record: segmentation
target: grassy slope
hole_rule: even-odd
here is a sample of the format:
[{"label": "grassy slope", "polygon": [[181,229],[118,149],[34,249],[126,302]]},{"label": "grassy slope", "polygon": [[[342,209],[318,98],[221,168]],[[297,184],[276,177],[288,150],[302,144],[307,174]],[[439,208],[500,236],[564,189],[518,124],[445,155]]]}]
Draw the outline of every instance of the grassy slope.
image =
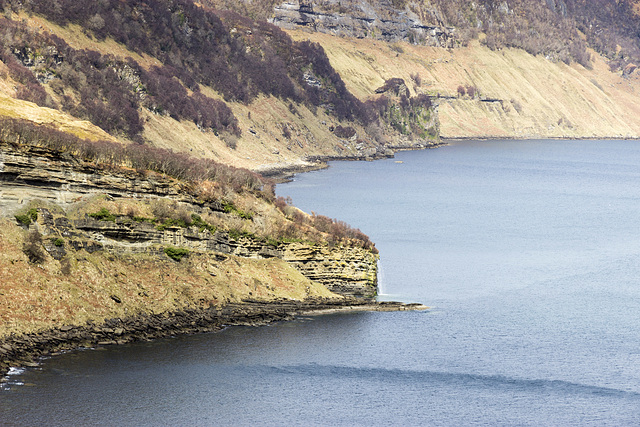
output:
[{"label": "grassy slope", "polygon": [[[446,138],[499,137],[531,138],[540,137],[640,137],[640,103],[636,102],[640,84],[637,72],[628,79],[610,72],[602,59],[594,54],[594,70],[587,70],[580,66],[554,63],[512,48],[494,52],[474,42],[470,47],[451,50],[414,46],[402,43],[391,45],[380,41],[339,38],[324,34],[293,31],[289,35],[298,40],[307,39],[320,43],[352,92],[361,99],[367,99],[390,77],[400,77],[411,83],[411,74],[421,75],[422,85],[411,87],[412,91],[455,96],[458,85],[478,87],[482,97],[501,99],[503,103],[487,103],[469,99],[441,100],[439,110],[441,135]],[[319,109],[314,113],[302,106],[295,106],[298,113],[290,111],[288,102],[264,95],[249,105],[234,103],[230,105],[239,121],[243,135],[236,141],[225,141],[210,132],[202,132],[192,123],[143,112],[146,123],[144,137],[157,146],[176,150],[238,166],[261,170],[292,165],[305,166],[304,156],[355,154],[353,147],[345,146],[328,129],[340,123]],[[0,114],[27,118],[36,122],[55,123],[58,127],[84,137],[113,139],[100,129],[85,121],[79,121],[65,114],[8,98],[15,92],[11,80],[0,80]],[[146,68],[158,64],[153,58],[141,56],[110,40],[99,42],[88,37],[76,26],[60,27],[41,18],[23,16],[28,25],[60,35],[75,49],[94,49],[121,57],[131,56]],[[220,98],[212,89],[203,87],[202,91],[209,96]],[[290,140],[283,136],[283,126],[287,126],[292,134]],[[0,76],[5,65],[0,62]]]},{"label": "grassy slope", "polygon": [[[239,121],[242,135],[237,141],[234,148],[210,131],[201,131],[191,121],[177,121],[167,116],[157,115],[145,110],[140,114],[146,123],[143,135],[152,145],[186,152],[199,157],[209,158],[231,165],[260,171],[281,167],[310,165],[303,159],[307,156],[345,155],[358,153],[351,147],[341,146],[342,151],[335,151],[341,141],[328,129],[341,123],[320,108],[313,112],[303,105],[296,105],[293,112],[289,107],[289,102],[273,97],[261,96],[249,105],[232,102],[228,103]],[[62,27],[35,15],[15,15],[28,26],[38,31],[46,31],[62,38],[74,49],[95,50],[121,58],[131,57],[145,68],[161,65],[155,58],[133,52],[109,38],[102,42],[87,36],[79,26],[73,25]],[[35,112],[39,107],[29,103],[28,111],[21,107],[24,103],[7,102],[4,97],[13,97],[15,93],[13,81],[0,79],[0,114],[32,120],[36,117],[52,115],[51,110],[44,113]],[[42,118],[33,121],[59,124],[61,129],[77,127],[77,120],[63,113],[57,113],[56,119]],[[106,139],[114,139],[89,122],[82,122],[82,131],[99,134]],[[222,96],[211,88],[203,86],[200,91],[213,98],[223,100]],[[283,137],[283,128],[286,124],[292,135],[290,139]],[[0,77],[7,68],[0,60]],[[128,142],[121,137],[122,142]],[[82,132],[78,130],[71,133]]]},{"label": "grassy slope", "polygon": [[[50,257],[41,265],[30,264],[21,247],[27,233],[8,219],[0,220],[0,335],[0,339],[13,332],[27,333],[67,324],[81,325],[90,320],[100,324],[104,319],[130,316],[139,313],[161,313],[194,308],[207,308],[211,304],[217,305],[249,298],[267,300],[285,298],[302,300],[307,297],[338,297],[323,286],[308,279],[284,261],[277,259],[254,259],[231,256],[219,262],[207,254],[192,253],[177,263],[166,257],[154,257],[146,255],[113,256],[102,251],[89,254],[83,250],[75,253],[70,272],[66,275],[59,262]],[[117,304],[111,296],[117,297],[121,302]]]},{"label": "grassy slope", "polygon": [[[637,74],[627,79],[611,72],[600,58],[596,57],[593,70],[553,63],[517,50],[490,51],[476,43],[469,47],[451,51],[400,44],[392,46],[382,42],[338,38],[323,34],[289,32],[296,39],[310,39],[323,45],[333,64],[354,94],[362,99],[370,97],[390,77],[401,77],[410,83],[412,74],[420,74],[423,84],[409,87],[412,91],[455,96],[458,85],[476,85],[483,97],[502,99],[503,103],[486,103],[466,98],[442,101],[439,108],[442,136],[449,137],[637,137],[640,133],[640,106],[636,98],[640,87]],[[25,233],[11,221],[0,221],[0,337],[13,331],[35,331],[54,324],[82,323],[87,320],[123,316],[143,309],[159,312],[214,302],[237,301],[250,295],[267,299],[279,297],[302,298],[307,295],[330,296],[326,289],[307,280],[287,264],[277,260],[262,261],[232,257],[214,264],[207,256],[194,255],[179,263],[142,256],[116,258],[105,254],[81,254],[70,275],[63,275],[59,262],[49,259],[42,267],[29,264],[21,249]],[[211,132],[201,132],[192,124],[144,112],[148,127],[144,135],[155,145],[214,159],[230,164],[258,169],[271,165],[302,164],[304,155],[336,154],[337,138],[329,132],[329,126],[338,124],[319,109],[315,115],[305,107],[296,106],[298,113],[290,111],[288,103],[274,98],[261,97],[249,105],[231,104],[243,131],[235,150]],[[32,120],[38,123],[54,123],[57,127],[85,138],[113,139],[101,129],[60,112],[13,99],[14,90],[11,80],[0,80],[0,114]],[[88,38],[76,27],[60,28],[40,19],[28,18],[29,24],[59,34],[75,48],[96,49],[122,57],[131,56],[146,66],[156,65],[153,59],[141,57],[112,41],[98,42]],[[289,140],[282,135],[282,126],[286,122],[293,136]],[[115,294],[123,302],[117,305],[110,296]],[[204,93],[215,95],[211,89],[203,88]],[[0,76],[5,69],[0,62]]]},{"label": "grassy slope", "polygon": [[41,107],[33,103],[12,98],[7,95],[0,92],[0,116],[27,119],[38,124],[47,124],[56,128],[61,131],[75,135],[81,138],[97,141],[100,140],[117,141],[116,139],[98,127],[87,121],[77,119],[57,110]]},{"label": "grassy slope", "polygon": [[[416,46],[400,43],[393,46],[377,41],[338,38],[324,34],[293,31],[289,35],[298,40],[309,39],[323,45],[334,67],[342,76],[349,89],[359,97],[371,96],[387,77],[400,77],[411,82],[410,75],[419,73],[423,84],[416,90],[434,94],[457,96],[458,85],[477,87],[484,98],[503,99],[504,108],[498,103],[486,103],[465,98],[448,101],[441,100],[439,109],[441,136],[448,138],[496,137],[532,138],[537,137],[627,137],[638,138],[640,134],[640,79],[637,73],[628,78],[611,72],[602,58],[592,53],[595,59],[593,71],[575,64],[553,63],[541,57],[535,57],[520,50],[510,49],[492,51],[474,42],[470,47],[451,50]],[[513,106],[518,104],[520,113]]]}]

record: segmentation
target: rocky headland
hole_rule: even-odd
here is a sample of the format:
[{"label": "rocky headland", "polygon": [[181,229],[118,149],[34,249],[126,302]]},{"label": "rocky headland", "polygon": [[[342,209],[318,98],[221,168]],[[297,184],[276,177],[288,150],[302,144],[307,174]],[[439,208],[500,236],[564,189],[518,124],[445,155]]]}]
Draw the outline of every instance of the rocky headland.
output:
[{"label": "rocky headland", "polygon": [[[4,280],[0,287],[0,374],[12,366],[34,364],[40,356],[80,347],[124,343],[184,333],[215,331],[229,325],[260,325],[302,314],[348,310],[414,310],[426,307],[396,303],[377,303],[377,255],[365,248],[340,244],[331,245],[301,241],[270,240],[248,233],[213,226],[201,219],[188,226],[170,221],[159,223],[144,217],[145,210],[162,206],[202,218],[217,218],[239,224],[238,211],[231,212],[226,202],[200,200],[187,183],[152,172],[104,168],[42,146],[1,143],[0,148],[0,206],[2,213],[0,232],[0,273]],[[261,222],[257,216],[245,222]]]}]

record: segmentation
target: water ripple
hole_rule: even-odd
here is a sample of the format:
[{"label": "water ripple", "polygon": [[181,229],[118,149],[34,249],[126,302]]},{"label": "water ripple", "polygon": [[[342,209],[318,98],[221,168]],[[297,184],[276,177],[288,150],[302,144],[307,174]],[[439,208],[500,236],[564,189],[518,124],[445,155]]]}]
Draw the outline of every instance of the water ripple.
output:
[{"label": "water ripple", "polygon": [[502,375],[487,375],[464,373],[429,371],[420,371],[392,369],[340,366],[309,364],[303,365],[272,367],[263,367],[274,373],[297,375],[345,378],[390,382],[416,382],[435,385],[446,385],[458,387],[473,387],[487,389],[502,389],[514,391],[533,392],[602,396],[629,398],[640,398],[639,392],[559,380],[514,378]]}]

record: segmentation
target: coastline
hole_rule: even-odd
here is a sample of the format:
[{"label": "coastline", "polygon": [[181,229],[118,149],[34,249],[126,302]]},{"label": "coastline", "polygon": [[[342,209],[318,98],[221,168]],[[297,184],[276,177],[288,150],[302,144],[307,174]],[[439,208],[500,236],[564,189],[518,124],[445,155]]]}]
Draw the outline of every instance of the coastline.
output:
[{"label": "coastline", "polygon": [[539,137],[533,136],[529,137],[507,136],[485,136],[463,137],[447,137],[441,136],[437,142],[433,142],[425,145],[405,146],[387,146],[389,152],[385,153],[376,154],[372,156],[318,156],[308,157],[303,160],[307,163],[301,164],[291,164],[280,166],[266,166],[260,169],[253,170],[265,177],[271,179],[277,184],[291,181],[295,175],[302,173],[315,171],[325,169],[329,167],[328,162],[337,161],[373,161],[394,158],[396,153],[406,151],[419,151],[429,149],[436,149],[440,147],[446,146],[451,143],[475,140],[480,141],[546,141],[556,141],[571,140],[588,141],[605,140],[615,141],[619,140],[624,141],[640,141],[640,138],[618,136],[598,137],[574,137],[570,136],[560,137]]},{"label": "coastline", "polygon": [[574,137],[570,136],[556,137],[538,137],[534,136],[530,137],[506,136],[484,136],[462,137],[447,137],[441,136],[440,139],[444,142],[440,145],[446,145],[451,142],[476,140],[481,141],[512,141],[517,140],[526,142],[527,141],[563,141],[568,140],[583,141],[595,141],[599,140],[606,141],[638,141],[640,138],[618,136],[600,137]]},{"label": "coastline", "polygon": [[206,309],[186,309],[172,313],[142,314],[125,318],[115,318],[106,320],[102,324],[90,323],[83,325],[62,325],[45,331],[21,335],[12,335],[0,340],[0,383],[5,382],[10,368],[38,366],[40,359],[83,348],[110,345],[118,345],[180,335],[214,332],[222,330],[229,326],[263,326],[274,322],[292,320],[297,316],[312,316],[346,312],[352,313],[370,311],[423,311],[429,308],[421,304],[408,304],[397,302],[379,302],[366,299],[347,298],[341,299],[312,298],[304,300],[279,300],[275,301],[249,300],[223,306],[212,306]]},{"label": "coastline", "polygon": [[412,145],[408,145],[388,146],[386,152],[382,153],[377,153],[371,156],[311,156],[304,158],[304,164],[293,164],[278,166],[267,166],[263,168],[253,170],[267,178],[272,179],[276,184],[290,182],[295,175],[302,173],[325,169],[329,167],[328,162],[337,161],[373,161],[394,158],[396,153],[404,151],[419,151],[427,149],[433,149],[448,145],[448,142],[441,138],[437,141],[432,141],[424,144]]}]

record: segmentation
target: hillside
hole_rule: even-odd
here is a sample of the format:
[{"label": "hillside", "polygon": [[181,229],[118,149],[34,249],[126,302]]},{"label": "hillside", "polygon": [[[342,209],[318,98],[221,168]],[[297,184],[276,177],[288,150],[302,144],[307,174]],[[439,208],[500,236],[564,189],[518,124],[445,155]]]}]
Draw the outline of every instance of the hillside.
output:
[{"label": "hillside", "polygon": [[[576,63],[553,62],[538,56],[533,56],[519,49],[506,48],[496,52],[473,41],[469,46],[448,50],[397,42],[392,45],[360,39],[337,38],[325,34],[291,31],[293,38],[310,40],[323,44],[333,66],[343,75],[348,88],[356,95],[361,96],[374,92],[375,88],[391,76],[396,76],[412,82],[411,91],[432,95],[438,107],[440,137],[448,138],[640,138],[640,78],[637,73],[626,76],[610,70],[605,60],[594,52],[591,70]],[[468,94],[471,87],[474,95]]]},{"label": "hillside", "polygon": [[[370,97],[387,78],[402,78],[408,82],[413,94],[427,93],[438,107],[440,136],[449,138],[639,138],[638,102],[639,76],[633,61],[640,57],[640,40],[637,36],[640,23],[635,2],[528,2],[516,1],[504,2],[498,7],[489,2],[445,1],[417,2],[406,1],[374,2],[354,1],[338,2],[288,2],[276,7],[269,19],[287,29],[295,40],[309,40],[321,44],[350,90],[360,98]],[[596,13],[599,7],[607,13]]]},{"label": "hillside", "polygon": [[[4,0],[0,4],[6,13],[0,18],[3,35],[0,53],[0,95],[32,102],[43,108],[55,109],[69,116],[69,121],[86,120],[124,143],[140,143],[184,152],[234,165],[263,171],[278,168],[298,168],[310,165],[307,159],[328,157],[345,158],[373,158],[389,155],[388,145],[425,146],[437,141],[434,117],[419,112],[431,108],[428,98],[406,104],[392,96],[378,96],[368,103],[353,96],[346,88],[342,79],[332,68],[321,46],[303,41],[297,43],[274,25],[249,20],[237,14],[199,7],[187,0],[81,2],[61,1],[52,9],[47,2],[34,1],[26,3]],[[411,125],[411,129],[401,131],[386,119],[391,109],[398,109],[401,119],[409,122],[415,113],[428,119]],[[6,113],[11,116],[29,119],[23,107]]]},{"label": "hillside", "polygon": [[410,96],[402,79],[390,79],[378,96],[362,101],[350,93],[319,44],[294,41],[274,25],[252,21],[236,14],[205,9],[186,0],[22,2],[3,0],[0,21],[0,252],[0,375],[13,363],[30,363],[33,357],[56,350],[145,339],[174,334],[215,330],[232,323],[261,324],[310,310],[361,307],[369,309],[404,309],[402,305],[377,305],[377,250],[365,234],[340,221],[299,211],[288,200],[274,197],[273,182],[247,169],[278,172],[318,166],[317,159],[331,158],[370,159],[392,154],[391,147],[422,147],[438,142],[436,117],[429,96]]},{"label": "hillside", "polygon": [[377,251],[366,235],[340,221],[301,212],[284,199],[275,197],[267,180],[249,171],[156,148],[80,138],[47,126],[16,119],[4,119],[0,121],[0,309],[0,381],[7,368],[16,363],[31,363],[33,357],[55,350],[131,341],[175,334],[216,330],[231,323],[258,324],[287,318],[300,311],[357,307],[380,308],[372,301],[377,293]]},{"label": "hillside", "polygon": [[[595,14],[591,5],[567,1],[539,3],[512,1],[496,8],[485,2],[408,2],[325,1],[312,3],[261,1],[232,2],[204,0],[199,8],[184,0],[141,2],[58,2],[54,9],[39,1],[25,3],[3,0],[3,43],[0,61],[0,96],[4,96],[2,114],[52,124],[85,137],[97,136],[126,144],[143,143],[266,173],[312,167],[317,158],[375,158],[390,155],[393,149],[436,145],[438,134],[446,138],[498,137],[521,138],[551,137],[634,138],[639,136],[636,94],[639,76],[633,65],[638,20],[634,4],[602,2],[607,14]],[[376,92],[387,80],[401,78],[408,91]],[[241,14],[267,20],[283,28],[245,18]],[[401,100],[406,95],[416,98],[412,104]]]},{"label": "hillside", "polygon": [[374,159],[392,155],[394,150],[437,146],[442,138],[640,138],[640,78],[634,62],[638,55],[638,5],[634,2],[549,0],[544,2],[405,1],[326,0],[314,2],[191,0],[0,0],[0,276],[0,372],[13,362],[59,348],[146,339],[173,333],[212,330],[230,322],[258,323],[280,319],[306,309],[368,304],[377,294],[377,249],[365,234],[338,220],[303,213],[273,193],[274,182],[264,176],[317,168],[327,159]]}]

